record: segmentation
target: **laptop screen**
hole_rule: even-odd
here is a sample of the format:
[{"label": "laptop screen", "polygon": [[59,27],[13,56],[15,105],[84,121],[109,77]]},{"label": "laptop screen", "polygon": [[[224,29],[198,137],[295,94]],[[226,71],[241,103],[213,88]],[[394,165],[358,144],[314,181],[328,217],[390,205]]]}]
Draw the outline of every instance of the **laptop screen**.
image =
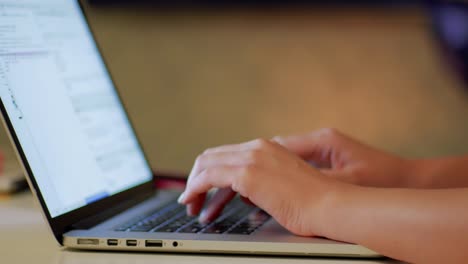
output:
[{"label": "laptop screen", "polygon": [[151,180],[153,175],[147,163],[95,44],[78,2],[69,0],[0,0],[0,96],[25,156],[52,218]]}]

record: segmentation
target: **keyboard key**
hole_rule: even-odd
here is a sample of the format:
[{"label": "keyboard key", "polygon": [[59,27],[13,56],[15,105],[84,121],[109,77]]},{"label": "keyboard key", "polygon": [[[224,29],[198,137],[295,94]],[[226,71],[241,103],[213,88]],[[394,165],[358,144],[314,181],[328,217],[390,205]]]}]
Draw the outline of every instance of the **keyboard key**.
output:
[{"label": "keyboard key", "polygon": [[135,226],[131,228],[130,227],[129,231],[134,232],[147,232],[153,228],[150,226]]},{"label": "keyboard key", "polygon": [[216,224],[216,223],[208,227],[204,230],[203,229],[203,233],[214,233],[221,234],[228,230],[231,226],[221,225],[223,224]]},{"label": "keyboard key", "polygon": [[151,223],[154,227],[155,226],[159,224],[163,222],[160,221],[168,221],[163,219],[166,213],[170,213],[169,214],[173,211],[178,209],[182,211],[183,207],[176,203],[172,202],[170,203],[165,205],[143,216],[140,216],[136,218],[131,221],[124,224],[123,225],[116,228],[115,231],[126,231],[138,224],[143,223],[143,224],[147,224]]},{"label": "keyboard key", "polygon": [[200,232],[203,228],[204,227],[198,226],[189,226],[187,227],[186,227],[178,231],[180,233],[196,233]]},{"label": "keyboard key", "polygon": [[228,232],[230,234],[237,234],[248,235],[252,232],[250,232],[244,228],[238,227],[237,227],[233,229]]},{"label": "keyboard key", "polygon": [[208,224],[201,223],[197,221],[199,220],[194,219],[191,223],[177,231],[180,233],[197,233],[204,229],[207,225]]},{"label": "keyboard key", "polygon": [[161,228],[154,231],[152,232],[162,232],[171,233],[176,231],[176,228],[166,227],[162,228]]},{"label": "keyboard key", "polygon": [[237,199],[228,204],[219,218],[208,224],[199,223],[196,217],[187,216],[185,212],[185,207],[180,205],[175,202],[146,215],[135,219],[115,229],[117,231],[146,232],[168,232],[191,233],[221,234],[225,233],[234,234],[241,234],[248,235],[254,232],[266,221],[271,217],[268,214],[257,208],[246,206],[241,200]]}]

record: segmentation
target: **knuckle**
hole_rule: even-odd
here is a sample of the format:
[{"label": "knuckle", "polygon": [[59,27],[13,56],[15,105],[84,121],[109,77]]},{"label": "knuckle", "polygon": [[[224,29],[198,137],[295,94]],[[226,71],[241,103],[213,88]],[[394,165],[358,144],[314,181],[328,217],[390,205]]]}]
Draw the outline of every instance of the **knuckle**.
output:
[{"label": "knuckle", "polygon": [[215,175],[216,175],[216,169],[214,168],[208,168],[204,170],[200,175],[200,180],[206,181],[207,180],[211,178]]},{"label": "knuckle", "polygon": [[337,130],[334,128],[329,127],[327,128],[323,128],[320,130],[322,134],[327,135],[333,135],[337,133]]},{"label": "knuckle", "polygon": [[272,143],[268,140],[263,138],[260,138],[255,140],[256,146],[261,149],[266,148],[270,146],[271,146]]},{"label": "knuckle", "polygon": [[201,155],[212,153],[214,150],[214,148],[209,148],[205,150],[204,150]]},{"label": "knuckle", "polygon": [[223,149],[225,147],[223,146],[217,146],[215,147],[211,147],[204,150],[202,154],[209,154],[214,153]]},{"label": "knuckle", "polygon": [[209,153],[201,153],[203,154],[199,154],[196,159],[195,163],[199,165],[203,165],[206,160]]},{"label": "knuckle", "polygon": [[201,153],[203,154],[199,154],[196,158],[195,162],[198,163],[200,163],[202,161],[205,154]]},{"label": "knuckle", "polygon": [[213,170],[214,169],[208,169],[204,170],[198,175],[197,176],[193,182],[193,186],[196,186],[200,188],[208,184],[210,184],[212,178],[215,173]]},{"label": "knuckle", "polygon": [[331,139],[335,139],[339,137],[340,136],[340,132],[335,128],[324,128],[320,130],[320,134],[324,137]]},{"label": "knuckle", "polygon": [[256,163],[260,161],[263,155],[263,151],[259,149],[252,149],[254,150],[250,150],[247,155],[248,155],[248,160],[251,162],[248,164],[255,163]]},{"label": "knuckle", "polygon": [[280,142],[284,140],[282,136],[276,135],[278,136],[275,136],[271,139],[276,142]]}]

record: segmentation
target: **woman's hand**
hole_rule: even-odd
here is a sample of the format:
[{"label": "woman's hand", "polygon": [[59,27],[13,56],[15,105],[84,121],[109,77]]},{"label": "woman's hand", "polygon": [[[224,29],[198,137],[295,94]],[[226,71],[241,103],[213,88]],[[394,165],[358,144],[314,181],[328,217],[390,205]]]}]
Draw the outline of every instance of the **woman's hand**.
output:
[{"label": "woman's hand", "polygon": [[[362,245],[387,256],[412,263],[466,263],[468,239],[465,235],[468,231],[468,213],[465,209],[468,202],[468,188],[459,188],[467,185],[468,157],[450,158],[440,160],[408,161],[368,147],[333,130],[327,129],[305,135],[273,139],[280,144],[265,140],[256,140],[242,144],[225,146],[208,150],[198,158],[189,178],[187,188],[178,201],[188,205],[189,214],[198,214],[203,205],[207,191],[213,188],[220,188],[208,204],[201,218],[205,220],[213,219],[237,192],[272,215],[280,224],[295,234],[305,236],[319,235],[333,239]],[[366,187],[343,183],[342,181],[368,186],[389,187],[442,187],[446,189],[419,190],[408,188],[382,188]],[[306,161],[313,163],[319,170],[314,169]]]},{"label": "woman's hand", "polygon": [[332,177],[349,183],[366,186],[381,187],[408,187],[408,177],[413,171],[413,162],[401,158],[370,147],[348,137],[333,129],[322,129],[304,135],[281,137],[275,137],[273,140],[284,146],[293,153],[310,162],[319,169],[322,173]]},{"label": "woman's hand", "polygon": [[320,228],[317,220],[320,215],[320,209],[321,201],[341,183],[322,175],[303,160],[278,144],[267,140],[260,139],[241,144],[223,146],[207,150],[198,157],[189,177],[186,189],[179,199],[180,203],[188,205],[188,213],[194,215],[199,213],[205,200],[207,192],[213,188],[221,188],[213,197],[201,217],[201,221],[213,220],[222,210],[225,204],[238,193],[267,212],[283,226],[294,234],[305,236],[320,235]]}]

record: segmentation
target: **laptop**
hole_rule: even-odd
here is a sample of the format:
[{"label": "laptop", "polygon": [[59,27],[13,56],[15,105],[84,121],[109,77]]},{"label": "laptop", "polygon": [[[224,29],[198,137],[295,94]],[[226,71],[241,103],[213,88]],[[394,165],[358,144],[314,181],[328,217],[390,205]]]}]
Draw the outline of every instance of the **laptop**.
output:
[{"label": "laptop", "polygon": [[2,119],[20,159],[31,190],[37,198],[53,235],[60,245],[70,248],[89,250],[213,253],[353,257],[379,257],[377,253],[358,245],[343,243],[322,238],[302,237],[292,235],[261,209],[249,206],[236,199],[230,203],[215,221],[205,224],[199,223],[195,217],[186,216],[185,208],[176,202],[178,192],[156,189],[153,174],[89,28],[79,0],[0,0],[0,91]]}]

